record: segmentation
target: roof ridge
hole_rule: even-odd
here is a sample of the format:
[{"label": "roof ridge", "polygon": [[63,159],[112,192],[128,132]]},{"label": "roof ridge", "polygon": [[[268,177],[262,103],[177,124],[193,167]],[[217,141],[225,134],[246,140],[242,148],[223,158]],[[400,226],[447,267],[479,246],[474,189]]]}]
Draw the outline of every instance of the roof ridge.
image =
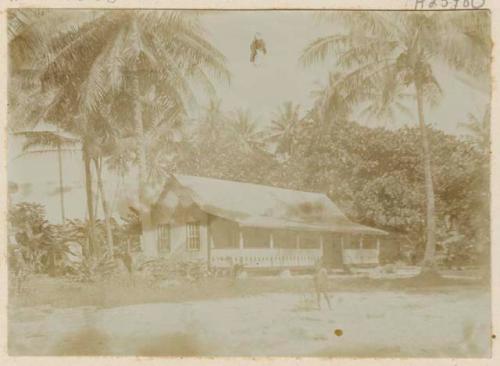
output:
[{"label": "roof ridge", "polygon": [[282,187],[256,183],[240,181],[225,179],[215,178],[195,175],[179,174],[176,173],[172,175],[176,178],[180,177],[193,178],[205,180],[218,181],[232,183],[242,184],[252,186],[262,187],[282,190],[284,191],[297,192],[316,195],[322,195],[329,199],[326,193],[322,192],[306,191]]}]

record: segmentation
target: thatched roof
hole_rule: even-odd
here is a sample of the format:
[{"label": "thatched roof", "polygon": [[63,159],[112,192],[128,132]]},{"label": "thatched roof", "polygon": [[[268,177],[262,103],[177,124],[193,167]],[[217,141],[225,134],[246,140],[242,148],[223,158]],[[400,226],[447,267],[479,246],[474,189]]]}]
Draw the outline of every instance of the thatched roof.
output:
[{"label": "thatched roof", "polygon": [[[357,224],[349,220],[341,211],[325,194],[292,190],[264,185],[185,175],[173,175],[172,178],[178,186],[182,187],[192,200],[201,210],[213,215],[237,222],[242,227],[249,227],[302,230],[375,234],[386,234],[384,231]],[[158,202],[159,207],[170,208],[174,205],[179,205],[179,201],[171,198],[168,194],[163,194],[163,202]],[[168,181],[166,190],[172,189],[172,180]],[[191,202],[187,202],[188,207]]]}]

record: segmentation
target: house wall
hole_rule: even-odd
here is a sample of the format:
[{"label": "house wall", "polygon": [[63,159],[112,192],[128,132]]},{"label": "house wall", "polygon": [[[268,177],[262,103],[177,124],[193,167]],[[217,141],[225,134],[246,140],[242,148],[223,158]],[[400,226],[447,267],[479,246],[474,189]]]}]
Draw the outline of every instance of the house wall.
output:
[{"label": "house wall", "polygon": [[180,257],[180,259],[191,260],[206,259],[207,257],[208,246],[207,231],[207,227],[206,222],[199,222],[200,238],[200,250],[192,250],[188,249],[187,224],[185,223],[170,223],[170,237],[171,251],[165,255]]},{"label": "house wall", "polygon": [[199,250],[192,250],[188,248],[188,234],[187,223],[171,221],[162,222],[161,224],[168,224],[170,229],[170,252],[165,253],[164,256],[173,257],[183,260],[199,260],[208,258],[208,238],[206,214],[204,220],[196,221],[199,225],[200,245]]},{"label": "house wall", "polygon": [[[208,215],[204,212],[191,200],[187,198],[185,193],[181,187],[174,187],[165,194],[162,202],[168,206],[156,209],[155,216],[155,226],[157,229],[159,225],[169,225],[170,251],[160,254],[163,256],[172,258],[173,257],[182,260],[207,260],[208,256],[208,230],[207,226],[208,220]],[[188,248],[188,223],[199,223],[199,228],[200,246],[199,250],[193,250]]]}]

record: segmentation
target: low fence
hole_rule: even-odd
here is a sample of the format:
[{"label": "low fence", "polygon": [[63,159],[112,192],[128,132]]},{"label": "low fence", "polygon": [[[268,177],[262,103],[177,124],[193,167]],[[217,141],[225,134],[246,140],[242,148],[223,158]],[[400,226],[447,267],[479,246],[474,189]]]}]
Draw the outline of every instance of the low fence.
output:
[{"label": "low fence", "polygon": [[343,263],[346,265],[375,265],[379,263],[379,250],[375,249],[343,249]]},{"label": "low fence", "polygon": [[247,268],[278,268],[301,267],[313,267],[322,255],[321,249],[273,249],[269,248],[263,249],[255,249],[245,248],[243,249],[212,249],[211,254],[211,264],[213,267],[228,268],[236,264],[242,265]]}]

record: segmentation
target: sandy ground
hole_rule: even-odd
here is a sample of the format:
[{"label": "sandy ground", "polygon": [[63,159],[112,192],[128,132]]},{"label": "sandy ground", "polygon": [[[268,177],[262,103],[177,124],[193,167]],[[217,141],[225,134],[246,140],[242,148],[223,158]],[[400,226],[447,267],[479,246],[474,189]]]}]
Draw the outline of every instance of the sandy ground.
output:
[{"label": "sandy ground", "polygon": [[420,293],[388,292],[342,293],[332,294],[333,309],[316,310],[311,307],[312,294],[269,294],[249,297],[184,303],[157,303],[108,308],[82,307],[77,308],[27,307],[9,310],[9,354],[14,355],[43,354],[173,355],[220,356],[349,356],[368,357],[372,356],[403,357],[488,357],[490,350],[489,297],[481,291],[464,290],[451,293]]}]

